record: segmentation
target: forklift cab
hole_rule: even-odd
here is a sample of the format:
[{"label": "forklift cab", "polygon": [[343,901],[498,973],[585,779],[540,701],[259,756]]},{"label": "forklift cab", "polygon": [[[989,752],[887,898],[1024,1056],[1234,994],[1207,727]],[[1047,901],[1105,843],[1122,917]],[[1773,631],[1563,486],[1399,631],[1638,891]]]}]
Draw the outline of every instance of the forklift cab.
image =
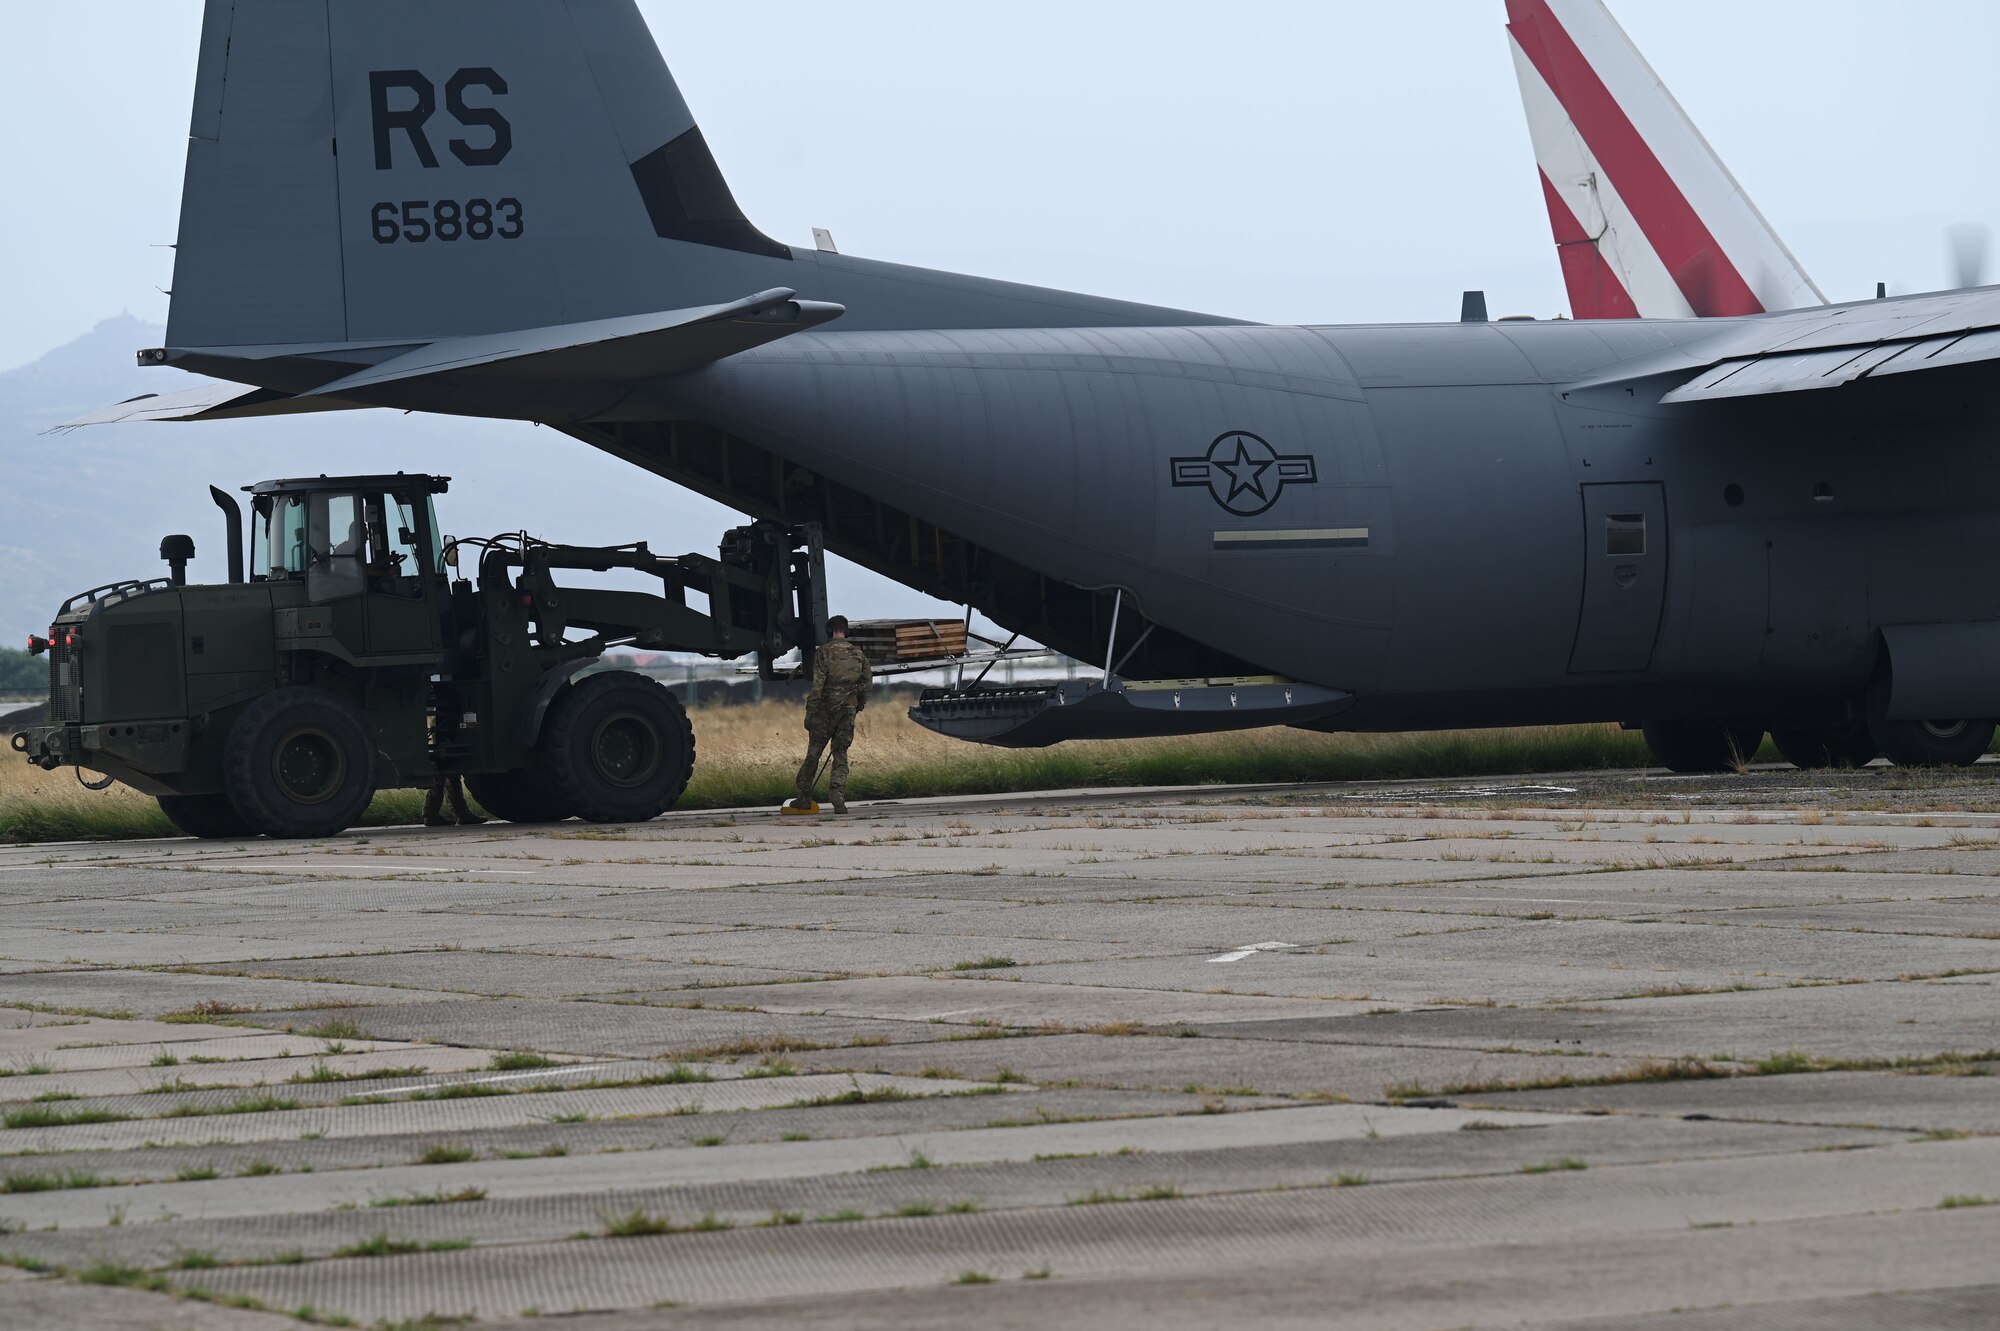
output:
[{"label": "forklift cab", "polygon": [[246,488],[253,505],[250,579],[302,584],[304,603],[329,609],[333,633],[353,655],[374,658],[438,654],[448,591],[433,497],[448,490],[449,478],[401,474],[266,481]]}]

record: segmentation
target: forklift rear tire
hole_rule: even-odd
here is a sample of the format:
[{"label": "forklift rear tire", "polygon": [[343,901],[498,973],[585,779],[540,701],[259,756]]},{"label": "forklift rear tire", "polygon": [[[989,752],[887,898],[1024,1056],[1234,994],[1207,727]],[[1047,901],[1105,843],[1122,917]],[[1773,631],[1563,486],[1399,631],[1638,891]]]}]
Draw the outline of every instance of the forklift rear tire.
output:
[{"label": "forklift rear tire", "polygon": [[575,816],[575,810],[560,797],[537,772],[529,770],[466,776],[464,782],[467,792],[473,800],[494,817],[510,823],[535,824],[559,822]]},{"label": "forklift rear tire", "polygon": [[190,836],[206,839],[232,839],[253,837],[258,834],[224,794],[164,795],[156,797],[161,811],[176,828]]},{"label": "forklift rear tire", "polygon": [[230,801],[254,830],[276,838],[297,839],[333,835],[359,820],[376,792],[374,747],[364,726],[347,705],[320,689],[296,686],[279,690],[255,702],[232,726],[224,751],[224,784]]},{"label": "forklift rear tire", "polygon": [[695,749],[693,732],[682,705],[665,687],[646,676],[628,671],[611,671],[587,677],[566,689],[551,706],[541,740],[542,766],[556,792],[585,820],[600,823],[640,822],[655,818],[679,800],[692,774]]},{"label": "forklift rear tire", "polygon": [[1718,773],[1733,770],[1753,758],[1763,739],[1763,732],[1759,727],[1735,725],[1715,721],[1673,720],[1643,723],[1642,733],[1654,757],[1670,771],[1681,774]]}]

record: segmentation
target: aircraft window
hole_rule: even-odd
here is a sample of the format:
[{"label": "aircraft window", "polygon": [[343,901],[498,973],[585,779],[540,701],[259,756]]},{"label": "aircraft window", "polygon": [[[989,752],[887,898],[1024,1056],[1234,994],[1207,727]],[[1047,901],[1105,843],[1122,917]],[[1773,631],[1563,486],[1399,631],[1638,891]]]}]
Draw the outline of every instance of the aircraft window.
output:
[{"label": "aircraft window", "polygon": [[1611,514],[1606,517],[1606,555],[1614,557],[1630,557],[1643,556],[1646,552],[1646,520],[1644,514]]}]

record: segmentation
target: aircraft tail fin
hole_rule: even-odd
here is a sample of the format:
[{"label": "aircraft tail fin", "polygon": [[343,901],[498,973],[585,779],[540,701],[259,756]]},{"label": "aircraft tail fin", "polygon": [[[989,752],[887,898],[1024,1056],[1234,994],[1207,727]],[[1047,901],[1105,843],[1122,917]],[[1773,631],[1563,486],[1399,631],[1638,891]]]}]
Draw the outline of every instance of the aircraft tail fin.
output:
[{"label": "aircraft tail fin", "polygon": [[206,0],[168,338],[174,346],[329,344],[473,335],[722,302],[749,291],[796,286],[793,250],[760,233],[741,212],[633,0],[289,0]]},{"label": "aircraft tail fin", "polygon": [[1824,297],[1600,0],[1506,0],[1510,44],[1573,313],[1576,318],[1686,317],[1752,314],[1826,304]]},{"label": "aircraft tail fin", "polygon": [[[1207,316],[792,248],[761,233],[740,209],[634,0],[206,0],[168,335],[169,349],[213,349],[204,370],[297,393],[423,343],[719,305],[775,288],[848,308],[847,325],[873,328],[1133,325],[1231,322]],[[777,72],[747,63],[738,77],[742,96],[758,96]]]}]

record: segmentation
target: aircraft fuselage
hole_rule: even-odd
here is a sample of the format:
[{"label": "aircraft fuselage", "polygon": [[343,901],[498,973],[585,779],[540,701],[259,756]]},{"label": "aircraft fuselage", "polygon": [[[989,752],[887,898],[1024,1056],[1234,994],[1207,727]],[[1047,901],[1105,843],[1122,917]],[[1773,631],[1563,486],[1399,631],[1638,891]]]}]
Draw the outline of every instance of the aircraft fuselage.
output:
[{"label": "aircraft fuselage", "polygon": [[[1598,372],[1716,333],[1716,321],[1680,323],[1533,323],[1329,328],[1229,327],[824,333],[801,336],[709,366],[659,390],[677,408],[781,457],[1053,578],[1091,588],[1121,587],[1149,620],[1278,674],[1354,693],[1339,728],[1374,729],[1722,714],[1811,717],[1857,694],[1876,666],[1879,624],[2000,619],[2000,586],[1980,573],[2000,535],[2000,503],[1983,437],[1936,421],[1890,421],[1788,406],[1782,414],[1662,406],[1646,387],[1564,391]],[[1927,465],[1912,467],[1908,436],[1920,430]]]}]

